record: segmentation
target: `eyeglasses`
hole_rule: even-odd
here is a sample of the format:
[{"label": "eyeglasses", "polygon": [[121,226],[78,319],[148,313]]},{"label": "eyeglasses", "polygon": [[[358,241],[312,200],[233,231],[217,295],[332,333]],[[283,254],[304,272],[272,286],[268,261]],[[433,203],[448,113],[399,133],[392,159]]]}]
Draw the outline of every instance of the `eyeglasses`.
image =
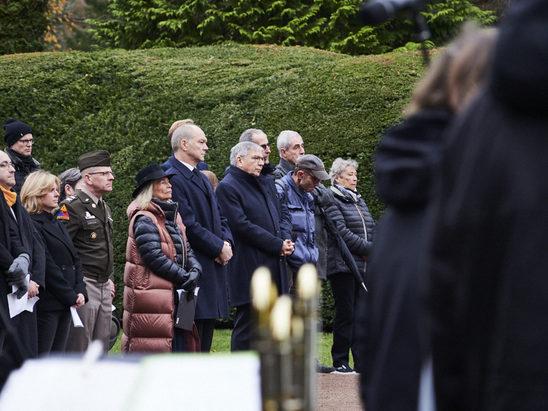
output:
[{"label": "eyeglasses", "polygon": [[112,175],[113,178],[115,178],[115,175],[113,171],[97,171],[99,172],[94,172],[86,173],[90,175],[95,175],[95,174],[104,176],[105,177],[109,175]]},{"label": "eyeglasses", "polygon": [[0,163],[0,168],[4,168],[9,167],[7,168],[11,167],[14,168],[14,164],[11,162],[4,162]]},{"label": "eyeglasses", "polygon": [[268,148],[269,148],[271,144],[269,143],[271,142],[265,144],[261,144],[260,147],[262,147],[265,151],[267,147]]},{"label": "eyeglasses", "polygon": [[34,144],[34,140],[32,139],[26,139],[22,140],[23,139],[17,141],[25,145],[32,145]]}]

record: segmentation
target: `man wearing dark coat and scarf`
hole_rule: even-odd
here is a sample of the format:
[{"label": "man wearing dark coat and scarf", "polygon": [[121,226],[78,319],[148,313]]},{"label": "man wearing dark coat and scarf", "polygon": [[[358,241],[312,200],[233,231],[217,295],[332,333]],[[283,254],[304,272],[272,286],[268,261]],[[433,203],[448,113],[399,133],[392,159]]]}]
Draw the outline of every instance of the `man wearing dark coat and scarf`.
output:
[{"label": "man wearing dark coat and scarf", "polygon": [[15,185],[12,190],[19,193],[26,178],[29,174],[40,169],[40,164],[32,155],[32,150],[34,142],[33,132],[30,126],[16,119],[9,119],[4,125],[5,139],[7,146],[5,152],[8,154],[15,169]]},{"label": "man wearing dark coat and scarf", "polygon": [[[45,285],[45,260],[37,258],[44,253],[44,245],[36,232],[30,216],[22,205],[18,195],[12,189],[15,183],[15,170],[8,155],[0,150],[0,203],[2,222],[4,229],[4,242],[2,249],[2,259],[6,255],[11,262],[9,266],[2,260],[2,274],[0,290],[1,305],[7,310],[5,299],[7,294],[11,293],[12,285],[18,286],[21,292],[16,297],[21,298],[28,287],[28,297],[39,296],[39,289]],[[38,355],[36,310],[32,312],[24,311],[11,319],[11,323],[15,329],[21,344],[21,351],[25,359]],[[24,278],[30,274],[28,281]]]}]

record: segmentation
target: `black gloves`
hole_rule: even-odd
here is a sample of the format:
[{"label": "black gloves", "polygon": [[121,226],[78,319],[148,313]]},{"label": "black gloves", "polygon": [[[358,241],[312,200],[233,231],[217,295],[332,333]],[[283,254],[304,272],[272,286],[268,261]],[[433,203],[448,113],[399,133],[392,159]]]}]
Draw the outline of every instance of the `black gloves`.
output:
[{"label": "black gloves", "polygon": [[30,261],[28,254],[23,253],[16,257],[13,261],[11,265],[6,274],[6,278],[8,285],[12,286],[16,286],[18,289],[16,295],[19,300],[24,295],[28,291],[28,287],[26,281],[26,277],[28,273],[29,259]]},{"label": "black gloves", "polygon": [[199,280],[201,273],[197,268],[193,268],[187,272],[183,277],[181,282],[179,283],[178,288],[182,288],[190,294],[193,294]]}]

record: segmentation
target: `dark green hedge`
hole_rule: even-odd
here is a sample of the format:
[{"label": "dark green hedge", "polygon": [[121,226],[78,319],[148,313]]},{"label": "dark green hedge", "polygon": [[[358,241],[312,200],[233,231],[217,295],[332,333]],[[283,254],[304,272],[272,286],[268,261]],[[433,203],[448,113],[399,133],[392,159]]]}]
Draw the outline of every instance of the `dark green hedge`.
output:
[{"label": "dark green hedge", "polygon": [[[143,51],[108,51],[89,53],[43,53],[0,56],[0,122],[14,116],[30,124],[35,131],[34,153],[45,169],[57,173],[74,166],[79,155],[92,149],[107,149],[111,152],[116,179],[113,192],[106,197],[113,210],[116,254],[115,267],[118,286],[117,305],[121,307],[121,288],[128,222],[124,212],[130,201],[136,172],[151,162],[163,162],[170,153],[166,129],[176,119],[191,118],[205,130],[210,148],[206,160],[210,167],[220,178],[229,161],[229,151],[245,128],[254,127],[263,129],[274,144],[277,134],[284,129],[293,129],[302,133],[308,153],[314,153],[324,160],[328,169],[336,156],[351,157],[359,161],[359,189],[377,219],[383,209],[373,187],[372,162],[380,131],[398,120],[422,68],[420,57],[412,52],[365,57],[354,57],[300,47],[288,48],[269,46],[213,46],[186,49],[155,49]],[[273,146],[272,162],[278,163],[277,152]]]}]

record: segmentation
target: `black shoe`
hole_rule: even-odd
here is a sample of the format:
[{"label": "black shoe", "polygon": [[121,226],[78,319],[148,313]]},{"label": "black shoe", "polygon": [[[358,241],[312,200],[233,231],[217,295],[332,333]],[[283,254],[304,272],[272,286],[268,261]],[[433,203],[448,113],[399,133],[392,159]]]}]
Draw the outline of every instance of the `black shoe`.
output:
[{"label": "black shoe", "polygon": [[335,367],[334,366],[335,370],[333,373],[336,374],[356,374],[358,373],[347,364],[342,364],[342,365]]},{"label": "black shoe", "polygon": [[316,361],[316,371],[319,373],[332,373],[336,370],[335,369],[334,367],[327,366],[322,364],[318,361]]}]

